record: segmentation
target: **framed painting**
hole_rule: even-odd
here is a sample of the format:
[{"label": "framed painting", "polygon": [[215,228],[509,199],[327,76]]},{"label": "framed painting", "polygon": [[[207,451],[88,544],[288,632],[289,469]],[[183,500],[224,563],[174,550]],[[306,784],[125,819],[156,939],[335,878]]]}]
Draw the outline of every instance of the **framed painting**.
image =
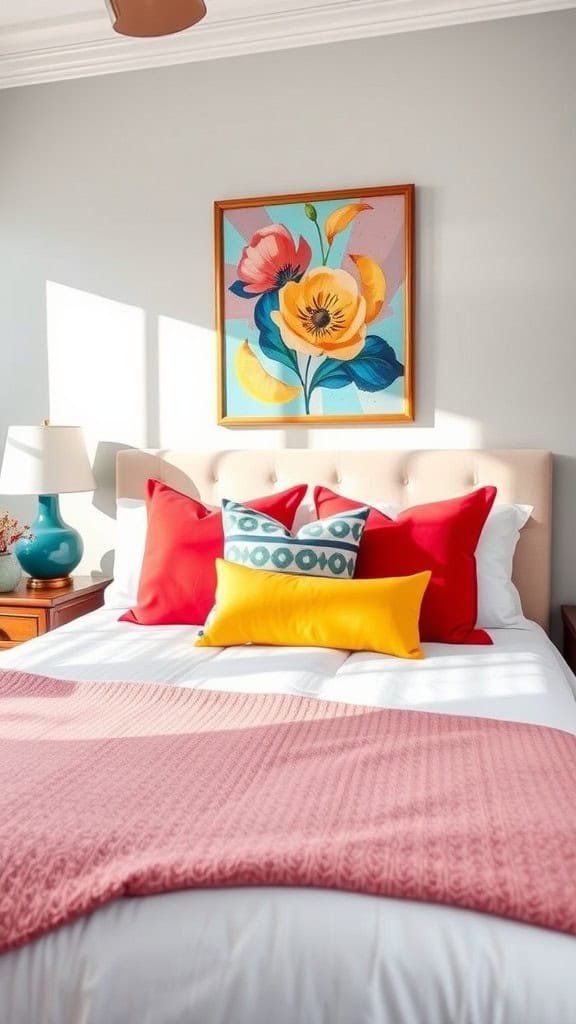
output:
[{"label": "framed painting", "polygon": [[288,424],[396,423],[413,421],[413,235],[414,185],[403,185],[219,201],[215,205],[216,306],[219,353],[219,423],[231,426]]}]

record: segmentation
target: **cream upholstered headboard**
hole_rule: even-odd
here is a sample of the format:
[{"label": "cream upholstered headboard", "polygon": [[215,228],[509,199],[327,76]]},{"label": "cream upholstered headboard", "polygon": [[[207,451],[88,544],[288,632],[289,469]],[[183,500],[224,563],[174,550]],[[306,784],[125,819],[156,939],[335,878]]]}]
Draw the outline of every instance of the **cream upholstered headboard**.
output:
[{"label": "cream upholstered headboard", "polygon": [[147,478],[155,478],[210,505],[218,505],[223,496],[241,500],[284,489],[297,483],[322,484],[353,498],[374,504],[393,503],[405,506],[456,496],[481,485],[492,484],[498,488],[497,502],[534,505],[534,514],[522,531],[514,562],[514,580],[520,592],[525,615],[549,629],[552,456],[550,452],[535,450],[465,450],[399,451],[381,450],[331,451],[300,449],[283,450],[163,451],[128,450],[119,452],[117,463],[117,497],[144,498]]}]

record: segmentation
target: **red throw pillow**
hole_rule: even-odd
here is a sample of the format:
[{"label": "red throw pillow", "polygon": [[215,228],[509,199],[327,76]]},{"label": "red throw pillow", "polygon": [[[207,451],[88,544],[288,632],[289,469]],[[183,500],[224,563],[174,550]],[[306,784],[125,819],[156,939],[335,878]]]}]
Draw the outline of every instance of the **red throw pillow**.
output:
[{"label": "red throw pillow", "polygon": [[[216,577],[215,559],[223,557],[224,538],[221,512],[208,509],[200,502],[179,492],[157,480],[147,480],[147,509],[148,521],[145,549],[139,584],[137,607],[123,614],[119,620],[148,625],[173,624],[203,625],[215,601]],[[248,501],[248,505],[272,517],[291,530],[298,506],[307,488],[304,483],[279,493]]]},{"label": "red throw pillow", "polygon": [[[404,510],[395,521],[375,509],[371,509],[360,546],[355,573],[355,578],[373,578],[411,575],[429,569],[433,572],[423,600],[420,619],[420,632],[422,641],[488,645],[493,642],[485,631],[475,628],[477,616],[477,581],[475,552],[482,529],[496,496],[496,487],[483,487],[462,497],[422,505]],[[314,493],[317,514],[322,519],[363,504],[336,494],[327,488],[317,487]]]}]

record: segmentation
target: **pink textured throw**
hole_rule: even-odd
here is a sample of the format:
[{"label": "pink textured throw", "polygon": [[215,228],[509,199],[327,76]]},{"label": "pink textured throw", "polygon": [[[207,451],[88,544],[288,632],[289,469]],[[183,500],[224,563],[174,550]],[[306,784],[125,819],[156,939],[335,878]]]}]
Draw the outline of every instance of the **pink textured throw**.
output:
[{"label": "pink textured throw", "polygon": [[481,719],[353,706],[291,696],[198,691],[158,685],[66,682],[13,672],[0,673],[0,951],[11,949],[118,897],[197,887],[260,885],[327,887],[466,907],[576,934],[576,738],[560,730]]}]

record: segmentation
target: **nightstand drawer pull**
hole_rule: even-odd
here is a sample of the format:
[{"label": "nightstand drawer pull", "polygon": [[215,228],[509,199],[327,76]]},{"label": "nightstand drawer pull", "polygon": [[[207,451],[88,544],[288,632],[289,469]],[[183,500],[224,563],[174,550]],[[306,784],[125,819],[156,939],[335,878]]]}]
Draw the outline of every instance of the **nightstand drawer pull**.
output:
[{"label": "nightstand drawer pull", "polygon": [[39,635],[38,622],[38,618],[35,616],[16,614],[10,614],[2,613],[0,616],[0,641],[5,641],[15,643],[19,643],[35,637]]}]

